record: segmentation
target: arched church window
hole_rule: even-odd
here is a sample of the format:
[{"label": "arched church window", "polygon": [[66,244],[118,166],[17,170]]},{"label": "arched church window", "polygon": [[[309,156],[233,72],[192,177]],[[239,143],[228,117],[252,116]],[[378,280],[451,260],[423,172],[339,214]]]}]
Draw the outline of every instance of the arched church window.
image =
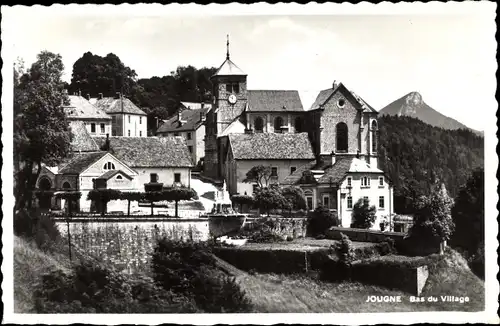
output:
[{"label": "arched church window", "polygon": [[42,177],[39,182],[38,187],[41,190],[50,190],[52,186],[51,181],[46,177]]},{"label": "arched church window", "polygon": [[341,122],[336,125],[336,147],[337,151],[342,152],[347,152],[348,150],[348,129],[347,125],[343,122]]},{"label": "arched church window", "polygon": [[115,169],[115,165],[111,162],[106,162],[104,165],[103,169],[106,170],[113,170]]},{"label": "arched church window", "polygon": [[279,116],[274,119],[274,132],[277,133],[282,133],[281,128],[283,125],[283,118]]},{"label": "arched church window", "polygon": [[302,121],[301,117],[296,117],[294,123],[296,133],[298,133],[302,132]]},{"label": "arched church window", "polygon": [[374,119],[374,121],[372,121],[371,128],[372,138],[371,136],[372,142],[372,152],[377,152],[378,143],[377,138],[377,123]]},{"label": "arched church window", "polygon": [[262,133],[264,125],[263,120],[261,117],[256,117],[254,121],[254,128],[255,132]]}]

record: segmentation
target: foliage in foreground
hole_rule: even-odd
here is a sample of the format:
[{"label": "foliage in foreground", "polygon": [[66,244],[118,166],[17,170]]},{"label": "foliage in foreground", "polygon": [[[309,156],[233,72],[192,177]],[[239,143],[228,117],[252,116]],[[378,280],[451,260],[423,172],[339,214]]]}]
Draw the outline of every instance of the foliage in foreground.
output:
[{"label": "foliage in foreground", "polygon": [[247,312],[251,310],[251,304],[245,293],[236,282],[236,280],[217,268],[216,262],[208,244],[188,242],[174,241],[164,238],[158,242],[152,257],[152,268],[155,282],[163,288],[186,296],[193,300],[202,311],[213,313],[224,313]]},{"label": "foliage in foreground", "polygon": [[119,273],[93,262],[84,262],[73,266],[69,273],[61,270],[53,271],[42,275],[40,284],[35,292],[35,310],[40,313],[185,313],[198,312],[195,304],[189,298],[158,288],[150,278],[143,276],[129,276]]},{"label": "foliage in foreground", "polygon": [[33,240],[39,248],[45,251],[53,249],[55,244],[61,239],[61,235],[54,221],[48,216],[39,214],[38,212],[32,210],[22,209],[14,213],[14,233],[17,235],[29,240]]},{"label": "foliage in foreground", "polygon": [[258,243],[270,243],[281,242],[287,240],[289,241],[305,235],[305,221],[300,219],[286,218],[282,218],[262,217],[250,224],[246,224],[233,238],[246,238],[249,242]]},{"label": "foliage in foreground", "polygon": [[339,220],[336,212],[333,212],[323,206],[319,206],[311,213],[310,213],[308,218],[307,233],[312,236],[324,235],[324,232],[333,226],[339,226]]}]

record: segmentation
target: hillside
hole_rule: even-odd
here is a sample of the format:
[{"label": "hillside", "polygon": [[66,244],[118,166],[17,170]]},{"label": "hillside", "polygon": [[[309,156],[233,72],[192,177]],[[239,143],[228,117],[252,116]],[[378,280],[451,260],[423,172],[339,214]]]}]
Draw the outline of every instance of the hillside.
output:
[{"label": "hillside", "polygon": [[445,129],[455,130],[456,129],[469,129],[478,134],[483,136],[483,132],[471,129],[454,119],[446,116],[437,111],[425,103],[420,93],[416,92],[412,92],[389,104],[379,111],[380,116],[384,115],[399,116],[407,116],[419,119],[428,124]]},{"label": "hillside", "polygon": [[412,117],[384,115],[379,118],[380,130],[379,166],[389,175],[394,184],[394,208],[397,213],[412,213],[414,200],[421,195],[428,194],[432,184],[437,181],[444,182],[450,195],[454,198],[458,193],[460,186],[464,185],[474,169],[484,166],[484,138],[466,129],[449,130],[432,126]]}]

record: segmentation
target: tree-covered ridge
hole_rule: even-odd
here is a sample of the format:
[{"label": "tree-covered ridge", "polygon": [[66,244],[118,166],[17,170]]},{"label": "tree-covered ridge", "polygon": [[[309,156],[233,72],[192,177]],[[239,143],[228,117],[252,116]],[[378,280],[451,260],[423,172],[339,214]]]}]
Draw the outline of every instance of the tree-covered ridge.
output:
[{"label": "tree-covered ridge", "polygon": [[445,184],[450,196],[455,197],[462,185],[466,183],[473,170],[484,165],[484,138],[467,129],[449,130],[429,125],[418,119],[404,116],[385,116],[379,117],[380,131],[379,165],[390,177],[394,185],[394,201],[395,211],[399,213],[413,213],[415,200],[422,195],[429,195],[432,185],[439,181]]}]

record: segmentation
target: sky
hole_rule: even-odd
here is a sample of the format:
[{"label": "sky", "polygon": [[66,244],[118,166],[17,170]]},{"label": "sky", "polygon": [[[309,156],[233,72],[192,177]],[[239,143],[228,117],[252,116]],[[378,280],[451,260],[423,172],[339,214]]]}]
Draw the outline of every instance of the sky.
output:
[{"label": "sky", "polygon": [[307,15],[300,11],[301,15],[238,15],[197,14],[196,10],[174,15],[153,10],[139,13],[104,14],[95,5],[87,10],[75,10],[70,12],[50,11],[43,7],[21,12],[6,26],[15,33],[13,52],[29,65],[36,59],[36,54],[43,50],[61,54],[65,65],[64,79],[70,82],[73,63],[87,51],[103,56],[111,52],[115,54],[141,78],[167,75],[181,65],[192,65],[198,67],[220,66],[225,59],[227,34],[229,34],[231,59],[248,75],[248,89],[298,89],[305,109],[309,108],[319,91],[330,87],[335,80],[342,82],[378,110],[395,100],[413,91],[418,91],[429,106],[475,129],[483,130],[485,118],[476,112],[496,112],[496,102],[494,98],[496,61],[493,16],[477,11],[463,11],[456,13],[411,14],[407,12],[400,14],[357,14],[356,10],[349,14]]}]

